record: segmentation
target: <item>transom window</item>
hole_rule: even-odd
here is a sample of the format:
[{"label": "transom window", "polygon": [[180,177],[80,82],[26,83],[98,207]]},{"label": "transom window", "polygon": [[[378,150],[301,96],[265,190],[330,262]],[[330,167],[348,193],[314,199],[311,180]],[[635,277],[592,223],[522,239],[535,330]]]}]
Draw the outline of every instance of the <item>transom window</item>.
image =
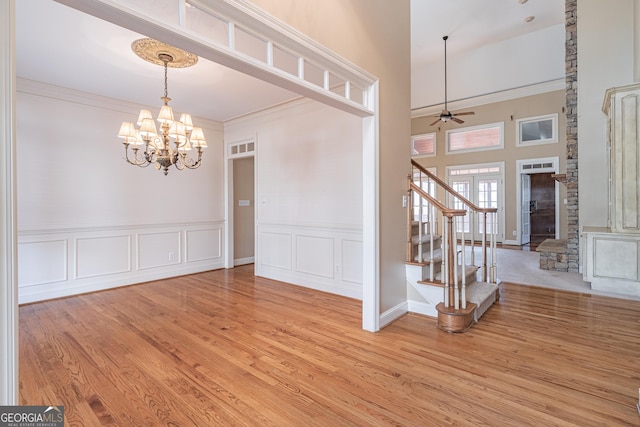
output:
[{"label": "transom window", "polygon": [[427,134],[416,135],[411,137],[412,151],[412,156],[417,157],[436,156],[436,133],[429,133]]},{"label": "transom window", "polygon": [[504,148],[504,122],[490,124],[449,130],[446,133],[446,141],[447,139],[446,150],[447,154],[465,152],[500,149]]}]

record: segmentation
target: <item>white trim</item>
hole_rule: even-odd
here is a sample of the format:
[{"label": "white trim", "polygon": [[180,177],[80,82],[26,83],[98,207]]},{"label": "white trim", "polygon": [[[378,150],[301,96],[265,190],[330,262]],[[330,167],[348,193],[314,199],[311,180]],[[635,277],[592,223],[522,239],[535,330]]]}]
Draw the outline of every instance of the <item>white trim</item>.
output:
[{"label": "white trim", "polygon": [[[445,133],[445,155],[451,155],[474,152],[483,151],[499,150],[504,148],[504,122],[494,122],[496,123],[491,123],[473,126],[457,128],[448,130]],[[449,138],[451,134],[471,132],[478,130],[488,129],[496,127],[500,129],[500,144],[495,146],[481,147],[480,148],[464,149],[451,151],[449,147]]]},{"label": "white trim", "polygon": [[[230,46],[220,44],[177,24],[159,20],[116,0],[55,0],[61,3],[133,31],[186,50],[194,54],[243,73],[358,116],[367,117],[375,113],[367,102],[359,103],[272,66],[265,61],[251,57]],[[238,27],[266,40],[270,40],[282,46],[300,58],[304,58],[329,71],[334,75],[363,87],[368,93],[376,79],[364,70],[352,64],[292,27],[272,17],[246,0],[190,0],[198,8],[223,17],[233,24],[230,28]]]},{"label": "white trim", "polygon": [[[158,106],[139,104],[107,97],[63,87],[53,85],[23,78],[16,78],[16,92],[18,93],[47,98],[52,98],[61,101],[79,105],[116,111],[137,116],[141,109],[154,109]],[[223,131],[223,123],[202,117],[196,116],[192,117],[203,127]]]},{"label": "white trim", "polygon": [[368,96],[372,99],[368,101],[375,112],[374,116],[362,119],[363,127],[363,184],[363,222],[362,226],[363,244],[362,326],[366,330],[373,332],[379,331],[381,325],[380,312],[380,231],[379,188],[379,82],[375,82]]},{"label": "white trim", "polygon": [[0,91],[0,252],[0,379],[0,405],[18,405],[18,350],[19,346],[18,333],[17,231],[16,192],[16,141],[15,100],[16,96],[15,65],[15,21],[16,7],[15,0],[0,1]]},{"label": "white trim", "polygon": [[[556,113],[538,116],[516,119],[515,127],[516,135],[516,147],[524,147],[536,145],[556,143],[558,142],[558,113]],[[521,132],[522,124],[550,120],[552,121],[552,136],[549,138],[532,141],[523,142]]]},{"label": "white trim", "polygon": [[[254,157],[254,201],[257,193],[257,167],[258,163],[257,158],[257,135],[253,137],[234,141],[225,141],[224,146],[224,167],[225,211],[225,224],[224,231],[225,235],[224,262],[225,268],[229,269],[241,264],[237,264],[234,258],[234,194],[233,190],[234,182],[233,177],[234,172],[233,165],[235,159],[250,157]],[[254,143],[254,150],[237,155],[230,155],[229,150],[231,146],[239,144],[247,144]],[[258,226],[257,221],[254,220],[254,255],[257,256],[257,230]],[[257,203],[254,203],[254,218],[258,219]],[[256,259],[252,258],[252,264]],[[253,273],[257,274],[260,272],[256,271]]]},{"label": "white trim", "polygon": [[382,313],[380,317],[380,328],[385,327],[409,312],[409,301],[404,301],[389,309]]},{"label": "white trim", "polygon": [[[505,179],[506,169],[504,160],[496,162],[447,166],[445,172],[445,180],[451,186],[451,179],[464,179],[471,176],[475,182],[476,177],[483,176],[500,176],[498,202],[498,232],[496,240],[497,243],[503,243],[506,236],[505,225],[505,205],[506,201],[505,196]],[[459,175],[451,175],[452,170],[489,168],[498,166],[500,171],[494,172],[479,173]],[[473,192],[469,198],[470,201],[477,204],[475,197],[475,193],[476,189],[472,186],[471,191]]]},{"label": "white trim", "polygon": [[[435,157],[437,154],[437,132],[427,132],[429,133],[424,133],[416,135],[411,135],[411,155],[413,159],[428,157]],[[422,153],[414,154],[415,149],[414,148],[415,141],[418,139],[422,139],[429,136],[433,136],[433,153]]]},{"label": "white trim", "polygon": [[[522,184],[521,174],[550,173],[559,173],[559,157],[548,157],[546,158],[537,158],[516,160],[516,213],[517,225],[516,229],[517,237],[516,245],[521,245],[522,240],[521,236],[522,230],[522,208],[521,204],[522,192],[521,188]],[[559,184],[556,180],[555,185],[555,238],[559,240],[560,232],[560,191]],[[543,164],[546,163],[552,163],[553,166],[548,168],[539,168],[523,169],[523,165],[534,164]]]},{"label": "white trim", "polygon": [[[566,83],[564,78],[550,81],[493,93],[485,94],[472,97],[448,102],[448,110],[453,111],[472,108],[478,106],[521,98],[566,89]],[[443,104],[437,104],[413,109],[411,110],[411,118],[415,118],[439,114],[443,108]]]},{"label": "white trim", "polygon": [[183,222],[149,223],[147,224],[130,224],[102,226],[80,227],[55,227],[43,228],[27,227],[18,229],[18,236],[21,238],[32,235],[61,234],[72,234],[87,233],[106,232],[126,230],[135,230],[176,228],[199,227],[204,229],[224,223],[224,220],[215,220],[213,221]]},{"label": "white trim", "polygon": [[252,264],[255,262],[255,257],[246,257],[248,258],[243,258],[235,259],[234,262],[234,266],[239,266],[243,265]]},{"label": "white trim", "polygon": [[408,310],[409,312],[418,314],[434,318],[437,318],[438,313],[434,306],[434,305],[419,301],[409,300],[408,303]]}]

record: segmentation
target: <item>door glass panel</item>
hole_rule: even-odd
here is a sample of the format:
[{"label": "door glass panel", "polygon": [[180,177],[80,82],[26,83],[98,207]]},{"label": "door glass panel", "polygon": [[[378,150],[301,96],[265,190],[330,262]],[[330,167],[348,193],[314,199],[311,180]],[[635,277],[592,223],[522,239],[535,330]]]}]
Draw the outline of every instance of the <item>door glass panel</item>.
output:
[{"label": "door glass panel", "polygon": [[[498,179],[478,179],[478,206],[482,208],[498,208],[498,202],[497,198],[498,194]],[[495,224],[491,219],[491,215],[487,215],[488,222],[487,225],[487,233],[494,233]],[[479,233],[484,234],[484,215],[479,215]]]},{"label": "door glass panel", "polygon": [[[463,181],[453,181],[451,185],[454,190],[467,199],[471,198],[470,197],[471,182],[467,180]],[[462,221],[456,221],[456,231],[461,232],[470,233],[470,223],[469,219],[470,215],[467,213]],[[452,209],[465,209],[468,213],[468,208],[457,198],[453,198],[452,205]]]}]

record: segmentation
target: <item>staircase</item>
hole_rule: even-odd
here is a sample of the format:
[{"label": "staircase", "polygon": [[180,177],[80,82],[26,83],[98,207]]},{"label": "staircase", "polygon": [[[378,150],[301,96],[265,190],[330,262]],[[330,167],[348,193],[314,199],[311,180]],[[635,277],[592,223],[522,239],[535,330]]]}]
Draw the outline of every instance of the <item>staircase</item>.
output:
[{"label": "staircase", "polygon": [[[412,171],[408,179],[408,196],[406,272],[410,311],[437,317],[439,329],[449,332],[464,332],[477,322],[498,298],[499,288],[496,275],[496,253],[497,209],[479,207],[469,201],[444,182],[412,160]],[[442,202],[436,198],[436,194],[445,195]],[[475,262],[478,248],[480,252],[479,263]],[[475,234],[480,234],[482,239],[476,243]],[[480,233],[476,233],[475,227],[480,227]]]}]

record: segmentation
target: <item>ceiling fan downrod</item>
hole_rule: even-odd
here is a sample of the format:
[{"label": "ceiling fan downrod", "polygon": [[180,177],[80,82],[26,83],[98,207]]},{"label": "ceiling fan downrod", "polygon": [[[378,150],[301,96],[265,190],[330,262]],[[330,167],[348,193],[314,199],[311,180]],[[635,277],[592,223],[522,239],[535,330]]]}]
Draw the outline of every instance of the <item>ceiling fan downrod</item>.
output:
[{"label": "ceiling fan downrod", "polygon": [[444,67],[445,87],[445,97],[444,110],[448,112],[447,101],[447,42],[448,36],[443,36],[444,44]]}]

